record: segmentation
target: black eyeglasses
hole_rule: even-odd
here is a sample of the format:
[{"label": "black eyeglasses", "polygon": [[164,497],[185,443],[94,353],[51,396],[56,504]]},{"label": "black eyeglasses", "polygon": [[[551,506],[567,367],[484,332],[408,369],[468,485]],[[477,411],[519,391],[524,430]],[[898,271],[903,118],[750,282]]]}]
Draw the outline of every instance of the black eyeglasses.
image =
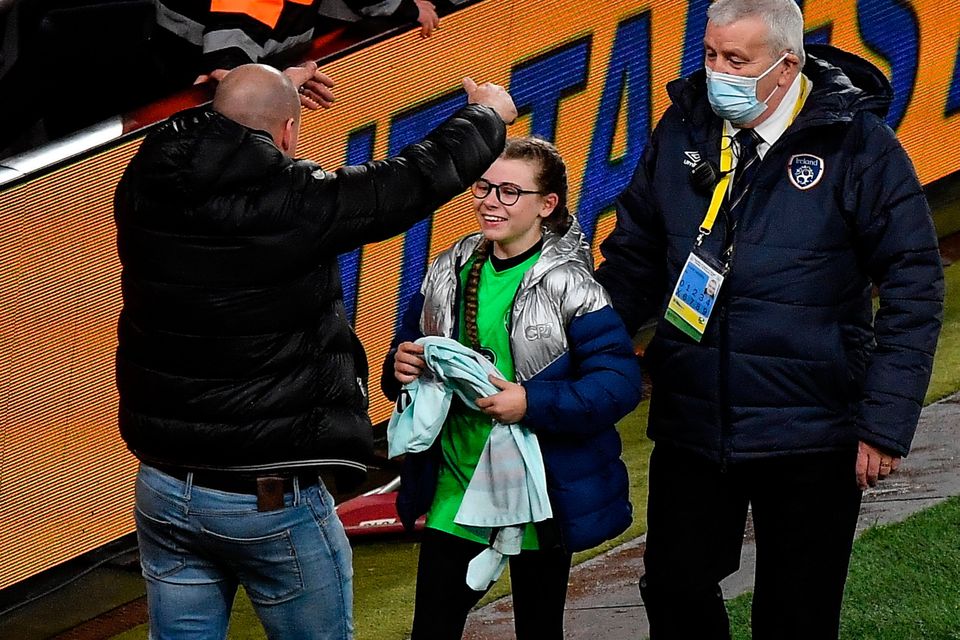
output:
[{"label": "black eyeglasses", "polygon": [[511,206],[517,203],[521,196],[525,194],[538,194],[543,195],[545,192],[533,190],[525,190],[516,185],[506,183],[496,184],[481,178],[472,184],[471,191],[474,197],[478,199],[483,199],[490,193],[491,189],[495,190],[498,201],[505,206]]}]

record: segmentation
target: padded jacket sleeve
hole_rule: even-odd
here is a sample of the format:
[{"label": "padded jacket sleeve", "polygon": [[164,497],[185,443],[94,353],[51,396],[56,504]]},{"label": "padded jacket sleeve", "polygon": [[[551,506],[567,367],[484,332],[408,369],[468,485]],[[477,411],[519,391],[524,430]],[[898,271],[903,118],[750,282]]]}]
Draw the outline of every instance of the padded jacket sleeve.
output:
[{"label": "padded jacket sleeve", "polygon": [[300,209],[308,216],[316,216],[314,222],[319,228],[320,251],[342,253],[368,243],[386,239],[404,231],[461,192],[487,169],[499,155],[504,147],[506,130],[503,121],[493,109],[479,105],[467,105],[438,127],[421,142],[406,147],[397,156],[360,165],[342,167],[333,172],[316,169],[303,191]]},{"label": "padded jacket sleeve", "polygon": [[641,373],[639,361],[633,351],[631,341],[620,319],[611,307],[605,306],[598,310],[578,316],[568,326],[572,371],[561,379],[551,380],[538,376],[523,383],[527,396],[527,413],[522,422],[537,432],[589,436],[609,428],[635,408],[641,399]]},{"label": "padded jacket sleeve", "polygon": [[900,455],[908,453],[929,381],[942,318],[944,291],[943,269],[929,208],[912,164],[891,130],[876,116],[861,113],[848,143],[862,150],[850,167],[844,205],[846,214],[854,221],[855,241],[860,262],[879,291],[879,307],[874,318],[875,348],[868,363],[857,423],[858,437],[865,442]]},{"label": "padded jacket sleeve", "polygon": [[604,260],[596,270],[595,277],[610,295],[613,307],[622,318],[629,335],[634,335],[641,325],[656,314],[662,301],[666,264],[666,240],[664,228],[655,206],[653,177],[655,165],[657,132],[648,143],[629,186],[619,197],[616,204],[616,226],[600,246]]}]

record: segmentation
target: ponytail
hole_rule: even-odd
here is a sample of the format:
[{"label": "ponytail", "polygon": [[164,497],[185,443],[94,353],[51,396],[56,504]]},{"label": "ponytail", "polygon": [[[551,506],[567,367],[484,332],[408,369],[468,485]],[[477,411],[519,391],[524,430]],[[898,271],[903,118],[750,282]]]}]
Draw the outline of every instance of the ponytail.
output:
[{"label": "ponytail", "polygon": [[478,293],[481,271],[492,250],[493,243],[483,238],[473,253],[474,260],[468,275],[464,293],[465,327],[471,348],[476,351],[480,350],[477,320],[478,314]]}]

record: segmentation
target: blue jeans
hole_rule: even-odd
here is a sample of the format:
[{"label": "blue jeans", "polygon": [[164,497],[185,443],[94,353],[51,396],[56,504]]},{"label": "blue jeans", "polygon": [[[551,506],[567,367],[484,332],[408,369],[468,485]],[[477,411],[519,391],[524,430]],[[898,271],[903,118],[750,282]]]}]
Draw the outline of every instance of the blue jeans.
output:
[{"label": "blue jeans", "polygon": [[142,464],[137,477],[135,513],[143,574],[146,578],[151,640],[225,639],[232,604],[238,585],[243,585],[270,640],[341,640],[353,638],[352,605],[352,553],[331,496],[322,483],[302,488],[294,481],[294,491],[285,495],[285,508],[258,513],[255,495],[233,494],[192,485],[192,473],[185,482]]}]

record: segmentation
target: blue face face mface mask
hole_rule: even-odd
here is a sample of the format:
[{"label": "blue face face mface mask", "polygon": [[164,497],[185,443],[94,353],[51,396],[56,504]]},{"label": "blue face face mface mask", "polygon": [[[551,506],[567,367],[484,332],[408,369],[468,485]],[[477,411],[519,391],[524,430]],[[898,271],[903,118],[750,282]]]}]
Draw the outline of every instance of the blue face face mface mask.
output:
[{"label": "blue face face mface mask", "polygon": [[765,71],[757,77],[747,77],[713,71],[706,66],[708,98],[714,112],[720,117],[737,125],[749,123],[761,115],[767,108],[767,102],[776,91],[778,86],[762,101],[758,99],[756,94],[758,82],[780,64],[789,54],[785,53]]}]

